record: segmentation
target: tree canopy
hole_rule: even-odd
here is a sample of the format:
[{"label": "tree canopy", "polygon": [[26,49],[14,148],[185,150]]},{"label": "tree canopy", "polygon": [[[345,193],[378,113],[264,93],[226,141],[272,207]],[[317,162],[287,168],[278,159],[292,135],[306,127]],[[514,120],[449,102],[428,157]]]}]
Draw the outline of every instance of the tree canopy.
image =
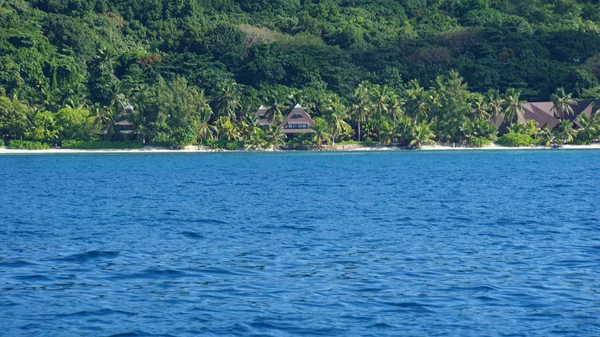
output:
[{"label": "tree canopy", "polygon": [[[121,103],[133,104],[136,109],[136,125],[150,139],[177,129],[181,143],[196,137],[198,128],[203,128],[203,139],[222,116],[238,124],[261,104],[270,104],[270,115],[278,116],[281,110],[302,102],[314,115],[335,124],[334,141],[342,139],[343,122],[354,128],[358,139],[399,138],[391,129],[403,125],[403,116],[412,118],[415,125],[431,124],[431,128],[420,127],[423,134],[435,133],[437,141],[462,141],[466,120],[477,126],[481,112],[493,114],[494,101],[487,98],[490,90],[498,93],[513,92],[512,99],[528,101],[556,99],[557,87],[572,99],[600,97],[600,8],[596,0],[259,0],[0,0],[0,121],[4,139],[38,138],[47,141],[64,137],[84,138],[82,130],[102,129],[100,125],[118,110]],[[64,124],[68,118],[78,121],[77,127]],[[373,106],[367,104],[365,96],[374,96]],[[37,112],[51,112],[36,119]]]}]

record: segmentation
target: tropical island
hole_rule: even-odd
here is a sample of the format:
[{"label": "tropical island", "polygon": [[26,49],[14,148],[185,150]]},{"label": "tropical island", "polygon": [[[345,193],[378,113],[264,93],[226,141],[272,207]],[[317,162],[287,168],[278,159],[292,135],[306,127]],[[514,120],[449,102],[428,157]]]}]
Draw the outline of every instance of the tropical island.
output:
[{"label": "tropical island", "polygon": [[600,10],[594,1],[506,1],[500,0],[440,1],[402,0],[339,1],[127,0],[0,0],[0,135],[9,149],[136,149],[144,147],[181,148],[188,146],[233,150],[290,149],[320,149],[330,146],[421,148],[425,143],[479,148],[490,145],[558,147],[567,144],[592,144],[600,138],[600,115],[595,102],[600,101]]}]

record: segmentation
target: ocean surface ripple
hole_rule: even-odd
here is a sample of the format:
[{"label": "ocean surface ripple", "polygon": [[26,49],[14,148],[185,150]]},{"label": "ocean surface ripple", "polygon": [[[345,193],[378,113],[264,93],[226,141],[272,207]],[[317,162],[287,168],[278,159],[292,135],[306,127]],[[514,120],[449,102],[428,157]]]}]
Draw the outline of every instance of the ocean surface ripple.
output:
[{"label": "ocean surface ripple", "polygon": [[548,151],[464,152],[157,154],[0,156],[0,336],[295,336],[600,336],[600,151]]}]

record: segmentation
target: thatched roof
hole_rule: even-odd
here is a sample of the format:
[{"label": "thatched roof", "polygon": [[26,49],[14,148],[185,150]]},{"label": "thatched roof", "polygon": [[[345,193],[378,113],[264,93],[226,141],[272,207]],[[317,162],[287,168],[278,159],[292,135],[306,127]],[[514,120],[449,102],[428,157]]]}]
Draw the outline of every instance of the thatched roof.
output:
[{"label": "thatched roof", "polygon": [[270,124],[271,124],[268,120],[266,116],[267,108],[266,108],[262,105],[261,105],[255,114],[258,120],[259,127],[260,126],[267,126]]},{"label": "thatched roof", "polygon": [[283,121],[280,125],[283,129],[283,133],[287,134],[312,132],[311,127],[315,124],[310,116],[299,104],[296,105]]}]

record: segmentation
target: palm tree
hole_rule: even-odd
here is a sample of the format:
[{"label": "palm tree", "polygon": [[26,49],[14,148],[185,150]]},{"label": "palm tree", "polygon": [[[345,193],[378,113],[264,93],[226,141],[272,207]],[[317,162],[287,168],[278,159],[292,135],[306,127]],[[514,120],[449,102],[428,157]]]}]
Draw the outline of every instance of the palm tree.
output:
[{"label": "palm tree", "polygon": [[237,112],[242,108],[240,95],[239,88],[235,82],[230,80],[228,80],[220,84],[220,89],[215,98],[217,115],[219,116],[227,116],[234,120],[237,116]]},{"label": "palm tree", "polygon": [[546,126],[542,128],[539,134],[539,139],[540,137],[541,142],[543,142],[544,146],[549,147],[557,142],[556,132],[552,131]]},{"label": "palm tree", "polygon": [[349,127],[348,123],[343,119],[347,117],[345,110],[347,110],[342,103],[337,95],[332,96],[327,98],[326,103],[327,109],[330,113],[329,118],[330,128],[332,135],[332,140],[334,146],[336,139],[341,139],[341,137]]},{"label": "palm tree", "polygon": [[429,118],[428,114],[431,103],[433,103],[433,96],[421,86],[417,80],[411,80],[408,84],[405,93],[406,98],[405,109],[407,113],[417,121],[425,121]]},{"label": "palm tree", "polygon": [[388,111],[389,107],[390,91],[389,87],[385,85],[384,86],[376,85],[371,88],[370,93],[371,97],[373,101],[373,108],[374,106],[376,116],[379,118],[386,115]]},{"label": "palm tree", "polygon": [[197,141],[203,141],[215,139],[218,132],[217,128],[209,123],[213,115],[213,111],[209,104],[207,99],[203,90],[201,90],[198,94],[195,101],[198,116],[199,124],[197,136]]},{"label": "palm tree", "polygon": [[267,143],[273,150],[277,147],[284,145],[285,143],[286,136],[282,133],[282,129],[279,125],[271,124],[267,130],[266,131],[265,135],[265,139]]},{"label": "palm tree", "polygon": [[285,101],[283,105],[288,107],[290,106],[292,107],[299,103],[306,111],[307,108],[305,100],[304,93],[302,90],[296,90],[287,96]]},{"label": "palm tree", "polygon": [[490,116],[490,113],[488,112],[490,108],[487,103],[484,96],[482,94],[478,93],[474,93],[472,96],[472,103],[471,103],[473,107],[474,117],[477,119],[487,120]]},{"label": "palm tree", "polygon": [[368,82],[360,83],[354,93],[353,100],[354,98],[354,103],[351,108],[351,114],[357,121],[357,129],[358,141],[361,142],[361,123],[365,121],[369,114],[372,108],[372,104],[369,97],[369,93]]},{"label": "palm tree", "polygon": [[526,102],[520,100],[520,92],[511,88],[506,90],[505,97],[505,101],[506,105],[504,109],[505,113],[504,118],[504,122],[509,126],[510,126],[518,121],[523,111],[522,105]]},{"label": "palm tree", "polygon": [[397,143],[401,143],[407,140],[412,132],[414,127],[414,122],[409,116],[404,116],[395,127],[393,132],[394,136],[393,142]]},{"label": "palm tree", "polygon": [[386,118],[381,124],[379,130],[380,138],[380,142],[385,145],[389,145],[393,141],[394,137],[395,129],[394,131],[394,126],[390,124],[388,120]]},{"label": "palm tree", "polygon": [[265,116],[271,124],[273,121],[280,122],[283,120],[282,110],[286,109],[285,108],[285,107],[278,103],[276,98],[271,98],[269,102],[269,106],[265,112]]},{"label": "palm tree", "polygon": [[388,116],[389,109],[390,105],[389,104],[390,98],[393,94],[387,85],[375,85],[371,87],[370,94],[372,102],[372,108],[374,112],[372,119],[374,118],[378,122],[376,125],[377,137],[380,142],[381,138],[380,131],[381,121]]},{"label": "palm tree", "polygon": [[377,129],[379,125],[379,121],[374,119],[375,118],[370,118],[372,119],[367,120],[363,127],[364,135],[367,139],[368,140],[372,140],[379,135],[377,133]]},{"label": "palm tree", "polygon": [[267,141],[265,139],[266,135],[264,130],[260,128],[255,128],[246,142],[246,148],[249,149],[257,150],[262,149],[267,147],[268,145]]},{"label": "palm tree", "polygon": [[209,122],[212,117],[214,113],[208,101],[208,99],[205,95],[205,94],[204,90],[201,90],[198,94],[195,100],[197,105],[196,108],[199,115],[199,119],[204,122],[204,121]]},{"label": "palm tree", "polygon": [[403,107],[404,103],[396,94],[390,96],[389,101],[389,116],[393,123],[394,128],[402,118],[404,115],[404,111]]},{"label": "palm tree", "polygon": [[231,121],[230,117],[226,116],[220,116],[215,125],[218,131],[219,138],[224,139],[231,141],[239,139],[239,133],[237,128],[235,124]]},{"label": "palm tree", "polygon": [[292,148],[295,149],[304,149],[308,148],[313,144],[312,139],[312,135],[309,133],[300,133],[295,135],[293,139],[289,141],[287,145]]},{"label": "palm tree", "polygon": [[526,134],[527,132],[525,125],[526,124],[520,123],[516,123],[507,128],[507,132],[510,133],[522,134]]},{"label": "palm tree", "polygon": [[128,101],[124,94],[120,93],[115,93],[112,98],[111,101],[111,107],[113,107],[120,112],[125,109],[127,105],[129,105]]},{"label": "palm tree", "polygon": [[421,149],[423,144],[427,144],[431,142],[435,136],[435,135],[430,129],[429,125],[423,123],[414,126],[414,131],[411,138],[409,145],[410,146],[417,149]]},{"label": "palm tree", "polygon": [[598,124],[594,123],[594,119],[583,113],[577,117],[576,121],[579,126],[577,137],[578,142],[585,143],[583,144],[588,144],[592,142],[594,138],[598,133]]},{"label": "palm tree", "polygon": [[[337,113],[333,112],[329,117],[331,126],[330,129],[332,132],[332,137],[333,145],[335,145],[336,139],[341,141],[343,136],[348,128],[350,127],[347,122],[345,122],[341,113]],[[350,128],[350,134],[352,131]]]},{"label": "palm tree", "polygon": [[503,107],[506,101],[501,96],[497,90],[489,90],[486,95],[486,101],[489,111],[490,116],[490,120],[494,123],[498,117],[502,115],[503,111]]},{"label": "palm tree", "polygon": [[525,124],[525,133],[529,134],[533,139],[536,139],[541,130],[539,127],[539,125],[536,121],[532,120],[528,120]]},{"label": "palm tree", "polygon": [[560,132],[559,137],[562,143],[565,144],[572,143],[574,140],[577,134],[577,130],[575,130],[573,126],[573,122],[572,122],[568,120],[562,120],[560,126]]},{"label": "palm tree", "polygon": [[564,88],[558,88],[555,94],[551,95],[551,98],[554,104],[553,110],[556,118],[561,119],[565,119],[569,116],[571,116],[575,113],[571,105],[576,104],[576,100],[572,98],[572,94],[566,94]]},{"label": "palm tree", "polygon": [[250,139],[255,130],[258,126],[258,122],[257,118],[255,114],[250,112],[247,112],[239,123],[239,128],[242,140],[246,141]]},{"label": "palm tree", "polygon": [[213,125],[209,124],[207,121],[202,121],[200,124],[198,129],[197,140],[202,142],[203,141],[215,139],[215,137],[218,133],[218,132],[217,128]]},{"label": "palm tree", "polygon": [[323,143],[327,142],[331,138],[331,134],[329,132],[329,127],[324,119],[318,117],[314,119],[314,123],[316,123],[312,126],[313,134],[313,140],[317,145],[320,149],[322,147]]},{"label": "palm tree", "polygon": [[91,106],[90,112],[93,117],[95,126],[100,127],[104,124],[105,120],[103,119],[105,118],[104,113],[104,109],[106,109],[106,107],[102,107],[100,104],[96,103],[92,108]]},{"label": "palm tree", "polygon": [[584,114],[579,115],[587,120],[589,119],[589,123],[583,124],[581,120],[578,121],[582,129],[587,129],[590,134],[591,138],[591,142],[597,139],[600,135],[600,113],[597,112],[591,119]]},{"label": "palm tree", "polygon": [[66,90],[66,97],[63,101],[63,107],[68,107],[76,109],[85,109],[89,107],[90,103],[87,96],[85,92],[85,86],[80,82],[73,82]]},{"label": "palm tree", "polygon": [[113,107],[100,106],[97,102],[91,109],[91,113],[93,118],[93,122],[95,129],[101,132],[106,132],[103,137],[109,141],[117,131],[114,124],[119,118],[119,111]]}]

